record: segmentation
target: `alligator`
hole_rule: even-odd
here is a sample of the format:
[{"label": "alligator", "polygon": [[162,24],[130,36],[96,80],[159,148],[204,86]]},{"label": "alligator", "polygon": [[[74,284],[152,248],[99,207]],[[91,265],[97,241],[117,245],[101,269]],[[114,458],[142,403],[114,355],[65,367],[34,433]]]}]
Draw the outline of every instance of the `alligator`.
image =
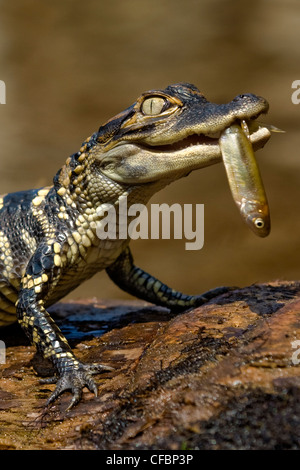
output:
[{"label": "alligator", "polygon": [[262,148],[271,135],[269,129],[257,121],[258,116],[268,111],[268,103],[264,98],[251,94],[239,95],[227,104],[216,104],[207,100],[195,86],[187,83],[169,85],[165,90],[154,90],[143,93],[134,104],[108,121],[84,141],[79,151],[70,156],[55,176],[50,186],[7,194],[0,197],[0,327],[17,321],[39,352],[53,363],[55,375],[43,381],[57,384],[47,401],[48,406],[63,392],[71,389],[72,396],[68,410],[80,401],[85,386],[97,396],[97,388],[92,375],[113,369],[105,364],[85,364],[77,359],[64,336],[47,311],[49,307],[97,272],[105,269],[108,275],[119,287],[132,295],[151,303],[169,308],[173,312],[179,312],[201,305],[227,289],[220,287],[199,295],[186,295],[171,288],[135,265],[129,246],[130,238],[100,239],[97,235],[97,225],[101,220],[97,207],[110,203],[118,210],[120,200],[126,196],[128,204],[146,204],[153,195],[170,183],[189,174],[190,172],[223,161],[219,141],[224,130],[237,123],[247,123],[250,141],[254,150]]}]

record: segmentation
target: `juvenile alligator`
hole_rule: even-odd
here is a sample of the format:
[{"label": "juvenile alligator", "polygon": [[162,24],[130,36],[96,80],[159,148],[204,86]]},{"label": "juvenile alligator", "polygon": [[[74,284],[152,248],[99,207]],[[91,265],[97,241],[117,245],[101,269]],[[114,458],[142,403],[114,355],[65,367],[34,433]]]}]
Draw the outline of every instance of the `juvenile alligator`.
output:
[{"label": "juvenile alligator", "polygon": [[52,186],[3,195],[0,200],[0,326],[7,325],[17,320],[31,341],[44,356],[53,362],[57,375],[47,382],[58,384],[46,403],[52,403],[64,390],[71,389],[73,395],[68,409],[78,403],[85,385],[97,395],[97,388],[91,375],[111,368],[101,364],[83,364],[76,358],[64,337],[46,309],[100,270],[105,269],[112,280],[121,288],[135,296],[178,312],[202,304],[222,291],[221,287],[198,296],[185,295],[172,289],[134,265],[129,246],[129,239],[101,240],[97,237],[96,230],[99,217],[95,209],[102,204],[109,203],[117,208],[121,197],[127,196],[128,205],[135,203],[146,204],[151,196],[171,182],[185,176],[192,171],[221,161],[219,138],[223,130],[237,122],[245,121],[249,128],[250,140],[255,150],[263,146],[270,136],[269,130],[254,120],[269,109],[265,99],[251,94],[240,95],[227,104],[218,105],[210,102],[192,84],[182,83],[142,94],[134,104],[110,120],[83,143],[79,151],[70,156],[54,178]]}]

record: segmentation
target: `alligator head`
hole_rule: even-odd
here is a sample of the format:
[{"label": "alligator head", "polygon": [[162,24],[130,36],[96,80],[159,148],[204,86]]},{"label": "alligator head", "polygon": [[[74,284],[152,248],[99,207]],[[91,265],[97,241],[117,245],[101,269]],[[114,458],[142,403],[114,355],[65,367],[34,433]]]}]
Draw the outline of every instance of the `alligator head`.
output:
[{"label": "alligator head", "polygon": [[239,95],[227,104],[217,104],[209,102],[199,90],[193,85],[184,83],[169,86],[164,90],[155,90],[143,93],[133,105],[110,120],[98,130],[97,140],[101,145],[101,150],[98,154],[99,166],[101,172],[111,179],[120,183],[138,184],[160,180],[175,180],[187,174],[191,171],[220,162],[222,158],[219,140],[222,131],[236,122],[246,121],[249,131],[249,138],[255,151],[264,146],[270,136],[269,128],[256,121],[257,117],[268,111],[268,103],[264,98],[251,94]]}]

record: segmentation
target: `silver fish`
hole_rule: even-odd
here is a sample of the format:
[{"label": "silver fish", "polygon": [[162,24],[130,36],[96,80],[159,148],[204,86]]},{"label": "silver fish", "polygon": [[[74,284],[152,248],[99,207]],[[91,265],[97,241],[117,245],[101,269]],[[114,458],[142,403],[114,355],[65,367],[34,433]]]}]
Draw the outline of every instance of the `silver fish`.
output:
[{"label": "silver fish", "polygon": [[219,142],[230,188],[235,202],[237,205],[244,220],[257,236],[266,237],[270,231],[270,219],[269,208],[263,184],[252,146],[251,142],[247,136],[249,131],[246,122],[242,120],[241,125],[234,124],[223,131],[220,137]]}]

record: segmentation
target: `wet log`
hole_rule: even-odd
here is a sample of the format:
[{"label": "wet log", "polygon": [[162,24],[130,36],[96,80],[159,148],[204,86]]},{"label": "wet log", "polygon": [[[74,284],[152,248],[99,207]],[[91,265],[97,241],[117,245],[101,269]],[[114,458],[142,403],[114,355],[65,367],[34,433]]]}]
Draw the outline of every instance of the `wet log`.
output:
[{"label": "wet log", "polygon": [[0,339],[6,344],[6,362],[0,365],[0,449],[182,449],[300,449],[300,282],[281,281],[254,285],[223,294],[201,307],[173,316],[166,310],[139,301],[125,302],[109,302],[93,299],[56,304],[51,311],[79,358],[87,362],[101,362],[114,367],[114,371],[95,377],[100,389],[97,398],[86,389],[80,404],[69,412],[65,412],[71,395],[65,392],[50,408],[45,409],[45,402],[55,385],[40,385],[39,376],[50,375],[51,365],[37,356],[17,324],[0,331]]}]

